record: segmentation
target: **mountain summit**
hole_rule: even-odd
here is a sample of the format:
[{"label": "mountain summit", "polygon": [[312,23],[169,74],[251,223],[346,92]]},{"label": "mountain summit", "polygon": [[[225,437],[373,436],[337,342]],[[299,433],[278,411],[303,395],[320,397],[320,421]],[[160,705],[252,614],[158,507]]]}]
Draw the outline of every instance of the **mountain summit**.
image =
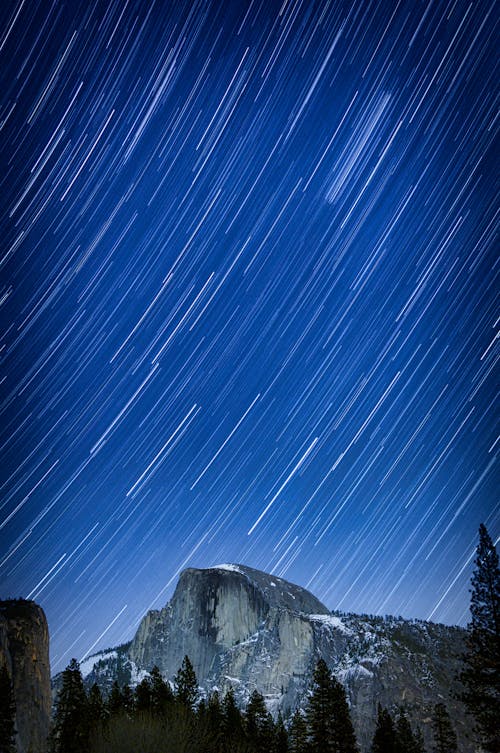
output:
[{"label": "mountain summit", "polygon": [[[445,701],[463,741],[467,723],[463,709],[455,699],[457,673],[464,646],[465,630],[421,621],[333,613],[307,590],[277,577],[242,565],[224,564],[205,569],[187,569],[182,572],[172,600],[162,609],[146,613],[131,644],[90,657],[81,666],[88,683],[96,682],[107,689],[114,680],[135,684],[156,664],[166,678],[173,678],[186,654],[191,658],[201,689],[207,693],[216,688],[223,692],[233,687],[238,702],[244,706],[254,688],[262,692],[270,711],[287,715],[304,703],[310,685],[313,668],[321,656],[346,688],[357,736],[363,750],[367,750],[373,733],[378,702],[394,711],[403,704],[412,721],[422,727],[426,741],[430,742],[430,719],[434,703]],[[464,741],[461,753],[471,750]]]}]

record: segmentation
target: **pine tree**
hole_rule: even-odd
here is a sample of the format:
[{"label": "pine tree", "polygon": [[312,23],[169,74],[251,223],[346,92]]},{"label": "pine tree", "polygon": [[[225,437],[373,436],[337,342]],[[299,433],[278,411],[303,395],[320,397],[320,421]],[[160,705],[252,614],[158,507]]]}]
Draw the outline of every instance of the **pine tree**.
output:
[{"label": "pine tree", "polygon": [[[209,697],[203,713],[206,731],[205,738],[205,743],[203,749],[207,753],[219,753],[223,748],[224,737],[223,716],[223,711],[218,691],[214,691]],[[200,702],[198,709],[198,716],[201,717],[203,708]]]},{"label": "pine tree", "polygon": [[135,709],[135,699],[134,694],[129,685],[125,684],[122,689],[123,708],[126,714],[130,716],[132,715]]},{"label": "pine tree", "polygon": [[313,675],[313,687],[307,711],[307,716],[309,739],[311,753],[356,753],[357,747],[344,689],[342,685],[333,677],[323,659],[319,659]]},{"label": "pine tree", "polygon": [[72,659],[69,665],[62,673],[62,686],[57,698],[53,729],[50,738],[52,753],[84,753],[88,748],[88,704],[79,665],[76,659]]},{"label": "pine tree", "polygon": [[196,675],[192,664],[187,654],[183,660],[181,667],[178,671],[174,681],[177,699],[188,708],[194,709],[198,696],[198,685]]},{"label": "pine tree", "polygon": [[151,711],[152,705],[152,690],[150,677],[144,677],[135,689],[135,707],[137,712],[147,712]]},{"label": "pine tree", "polygon": [[164,714],[173,700],[173,694],[169,684],[164,680],[157,665],[154,665],[150,673],[150,703],[153,713],[160,714]]},{"label": "pine tree", "polygon": [[335,677],[332,677],[332,693],[334,712],[334,731],[333,735],[334,743],[334,750],[338,753],[357,753],[358,750],[354,730],[351,719],[344,687]]},{"label": "pine tree", "polygon": [[421,753],[420,745],[416,736],[413,732],[409,721],[403,709],[401,709],[395,728],[395,747],[396,753]]},{"label": "pine tree", "polygon": [[311,753],[334,753],[333,732],[333,712],[332,681],[331,674],[324,660],[320,658],[313,673],[313,687],[307,710],[307,719]]},{"label": "pine tree", "polygon": [[297,709],[292,718],[289,730],[289,753],[306,753],[307,743],[307,726],[306,721],[301,711]]},{"label": "pine tree", "polygon": [[239,744],[245,737],[242,715],[236,703],[233,688],[230,688],[224,696],[223,705],[223,730],[226,749],[230,751],[234,744]]},{"label": "pine tree", "polygon": [[448,713],[446,707],[442,702],[435,705],[432,721],[432,725],[434,738],[433,753],[457,753],[457,738]]},{"label": "pine tree", "polygon": [[393,720],[389,712],[379,704],[378,707],[377,722],[372,744],[372,753],[396,753],[396,737]]},{"label": "pine tree", "polygon": [[289,749],[288,740],[288,736],[281,713],[279,712],[277,721],[275,727],[275,737],[274,748],[273,753],[288,753]]},{"label": "pine tree", "polygon": [[112,686],[111,691],[108,697],[106,706],[106,710],[109,717],[113,717],[118,716],[125,711],[124,704],[124,699],[118,683],[115,679]]},{"label": "pine tree", "polygon": [[15,753],[15,723],[16,709],[11,679],[6,666],[2,666],[0,670],[0,749],[1,753]]},{"label": "pine tree", "polygon": [[93,730],[97,729],[99,725],[103,722],[106,716],[105,711],[105,707],[101,692],[97,684],[94,682],[89,692],[87,708],[88,710],[88,718],[90,729]]},{"label": "pine tree", "polygon": [[272,749],[274,734],[274,724],[271,716],[267,710],[263,696],[255,689],[251,695],[245,714],[245,725],[247,736],[256,753],[268,753]]},{"label": "pine tree", "polygon": [[464,657],[465,666],[461,676],[465,691],[462,698],[469,711],[476,721],[476,730],[480,737],[483,749],[489,753],[500,753],[500,729],[498,721],[500,717],[500,572],[497,552],[485,526],[481,523],[472,583],[470,608],[472,620],[468,627],[467,651]]}]

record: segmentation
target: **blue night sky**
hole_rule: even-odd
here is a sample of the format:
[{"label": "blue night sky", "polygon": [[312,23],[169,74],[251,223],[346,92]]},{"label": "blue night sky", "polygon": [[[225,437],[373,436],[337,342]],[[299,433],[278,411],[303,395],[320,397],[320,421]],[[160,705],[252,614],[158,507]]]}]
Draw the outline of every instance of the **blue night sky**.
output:
[{"label": "blue night sky", "polygon": [[1,595],[35,598],[48,615],[54,669],[95,649],[129,640],[146,609],[166,604],[182,568],[240,561],[307,586],[331,608],[465,623],[468,618],[468,588],[479,522],[485,522],[494,540],[500,532],[496,471],[495,399],[497,258],[495,245],[497,52],[494,3],[472,1],[314,2],[310,0],[112,1],[14,0],[0,10],[1,268],[1,333],[2,375],[0,557]]}]

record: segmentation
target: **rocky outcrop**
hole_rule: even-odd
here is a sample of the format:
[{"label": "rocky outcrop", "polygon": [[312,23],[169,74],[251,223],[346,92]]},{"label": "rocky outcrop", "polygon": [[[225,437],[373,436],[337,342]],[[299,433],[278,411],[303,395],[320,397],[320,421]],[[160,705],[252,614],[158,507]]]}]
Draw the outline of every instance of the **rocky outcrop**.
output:
[{"label": "rocky outcrop", "polygon": [[321,602],[306,590],[281,579],[241,565],[223,565],[203,570],[189,569],[183,572],[171,601],[163,610],[149,612],[144,618],[131,644],[107,655],[99,655],[85,662],[89,680],[109,687],[117,666],[132,684],[156,664],[167,678],[173,678],[186,654],[190,657],[201,686],[207,693],[215,687],[224,692],[232,686],[240,704],[244,706],[253,690],[258,689],[264,696],[270,710],[276,714],[280,709],[285,716],[305,704],[313,669],[321,656],[345,686],[359,743],[363,751],[368,751],[373,734],[378,701],[394,712],[403,704],[412,722],[422,728],[428,746],[431,740],[431,717],[433,705],[439,701],[446,703],[460,735],[460,753],[473,751],[466,734],[468,723],[463,709],[455,699],[457,673],[465,635],[462,629],[418,621],[331,613]]},{"label": "rocky outcrop", "polygon": [[16,709],[17,753],[45,753],[50,720],[51,702],[48,628],[44,611],[32,601],[16,600],[0,601],[0,665],[6,666],[12,680]]},{"label": "rocky outcrop", "polygon": [[[142,621],[129,650],[130,659],[140,667],[151,668],[155,663],[166,676],[172,676],[178,669],[185,655],[189,656],[200,678],[218,676],[222,655],[241,644],[241,657],[248,656],[242,647],[268,623],[274,624],[281,614],[310,613],[318,612],[328,615],[328,610],[317,599],[302,588],[243,566],[226,566],[204,570],[187,569],[182,574],[171,602],[165,609],[148,613]],[[237,662],[239,668],[242,659]]]}]

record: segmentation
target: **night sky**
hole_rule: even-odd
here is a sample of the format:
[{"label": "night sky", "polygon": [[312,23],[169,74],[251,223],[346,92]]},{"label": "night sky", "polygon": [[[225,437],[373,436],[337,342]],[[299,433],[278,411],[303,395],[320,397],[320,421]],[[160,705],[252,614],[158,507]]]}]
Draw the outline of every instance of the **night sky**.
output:
[{"label": "night sky", "polygon": [[307,586],[332,609],[417,617],[466,624],[469,580],[480,521],[496,540],[500,530],[496,468],[496,189],[497,15],[492,2],[263,0],[198,2],[18,0],[0,5],[1,348],[2,366],[0,573],[2,596],[34,598],[49,618],[53,670],[100,648],[129,640],[146,609],[165,605],[183,568],[239,561]]}]

